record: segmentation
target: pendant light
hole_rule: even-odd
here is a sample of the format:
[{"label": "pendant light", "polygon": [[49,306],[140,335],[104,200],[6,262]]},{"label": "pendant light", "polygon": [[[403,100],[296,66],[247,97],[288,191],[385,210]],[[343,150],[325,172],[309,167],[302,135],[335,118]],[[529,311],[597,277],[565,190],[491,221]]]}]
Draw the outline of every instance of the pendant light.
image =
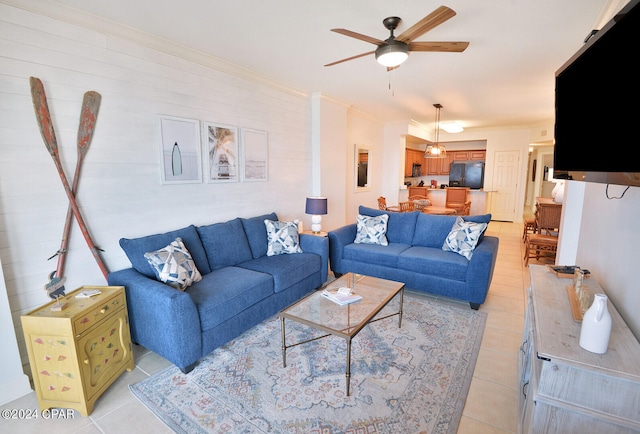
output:
[{"label": "pendant light", "polygon": [[436,109],[435,128],[435,143],[428,145],[425,150],[424,158],[446,158],[446,150],[444,146],[439,144],[440,117],[440,111],[443,106],[440,104],[433,104]]}]

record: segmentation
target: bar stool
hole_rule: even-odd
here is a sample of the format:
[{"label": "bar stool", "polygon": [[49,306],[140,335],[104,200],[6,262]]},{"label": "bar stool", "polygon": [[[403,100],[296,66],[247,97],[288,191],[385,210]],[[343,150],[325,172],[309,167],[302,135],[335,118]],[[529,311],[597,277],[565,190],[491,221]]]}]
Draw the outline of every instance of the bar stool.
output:
[{"label": "bar stool", "polygon": [[533,218],[528,218],[524,220],[524,228],[523,232],[522,241],[525,242],[528,234],[534,234],[536,231],[536,221],[535,217],[531,217]]},{"label": "bar stool", "polygon": [[525,266],[528,266],[529,258],[534,258],[538,260],[541,258],[549,258],[555,261],[557,250],[558,240],[558,236],[539,234],[528,234],[525,239],[525,257],[524,255]]}]

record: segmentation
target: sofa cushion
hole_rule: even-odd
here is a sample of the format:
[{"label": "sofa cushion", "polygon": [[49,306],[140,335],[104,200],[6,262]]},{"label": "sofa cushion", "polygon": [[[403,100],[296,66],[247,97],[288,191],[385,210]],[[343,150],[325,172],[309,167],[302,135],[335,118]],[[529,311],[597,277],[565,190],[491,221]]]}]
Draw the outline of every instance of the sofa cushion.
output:
[{"label": "sofa cushion", "polygon": [[266,230],[268,243],[267,246],[267,256],[273,256],[283,254],[289,254],[302,253],[298,231],[298,221],[288,222],[274,221],[265,218],[264,223]]},{"label": "sofa cushion", "polygon": [[252,254],[242,223],[238,217],[230,221],[197,227],[197,231],[200,236],[205,251],[212,271],[228,266],[232,266],[252,259]]},{"label": "sofa cushion", "polygon": [[301,254],[289,255],[265,256],[237,265],[240,267],[269,274],[273,277],[274,283],[274,292],[280,292],[316,273],[321,271],[322,265],[320,256],[313,253],[299,253]]},{"label": "sofa cushion", "polygon": [[[386,236],[389,243],[396,243],[411,244],[413,239],[416,221],[420,212],[405,212],[401,213],[397,212],[389,212],[361,206],[359,208],[359,214],[369,216],[378,216],[384,214],[388,215],[389,217]],[[449,230],[451,226],[449,225]]]},{"label": "sofa cushion", "polygon": [[180,290],[184,290],[193,283],[200,281],[202,277],[195,264],[190,254],[184,245],[183,240],[179,237],[166,247],[152,252],[148,252],[144,255],[148,262],[154,269],[157,279],[171,286]]},{"label": "sofa cushion", "polygon": [[192,285],[185,291],[191,296],[199,315],[202,332],[211,329],[273,294],[273,279],[269,275],[237,267],[230,266],[219,269],[203,277],[201,281]]},{"label": "sofa cushion", "polygon": [[[452,227],[456,220],[457,216],[436,215],[420,213],[417,217],[414,236],[411,245],[418,246],[441,248]],[[465,216],[463,220],[478,223],[489,223],[491,219],[491,214],[483,214],[485,215]],[[482,239],[483,233],[479,240]]]},{"label": "sofa cushion", "polygon": [[274,221],[279,221],[276,213],[267,214],[250,218],[240,218],[251,249],[252,255],[254,259],[266,255],[268,244],[266,231],[264,221],[266,219]]},{"label": "sofa cushion", "polygon": [[371,244],[386,246],[389,244],[386,236],[387,228],[387,224],[389,217],[386,213],[376,217],[360,215],[357,216],[356,222],[357,228],[354,243]]},{"label": "sofa cushion", "polygon": [[471,260],[474,250],[482,234],[485,230],[487,226],[487,223],[478,223],[466,221],[460,216],[455,219],[456,220],[442,247],[443,251],[452,251],[461,255],[470,260]]},{"label": "sofa cushion", "polygon": [[407,244],[399,243],[390,243],[386,246],[369,244],[357,244],[353,243],[345,246],[343,252],[343,259],[366,263],[374,265],[381,265],[396,268],[398,264],[398,258],[400,254],[411,246]]},{"label": "sofa cushion", "polygon": [[440,248],[414,246],[403,251],[398,259],[397,268],[410,271],[425,270],[426,274],[448,279],[460,281],[465,281],[469,262],[464,257],[449,251],[444,251]]},{"label": "sofa cushion", "polygon": [[140,273],[150,278],[156,279],[155,271],[144,256],[145,253],[157,250],[166,246],[177,238],[180,237],[192,257],[197,268],[202,275],[212,272],[207,257],[207,256],[195,226],[191,225],[184,228],[165,233],[151,235],[134,239],[122,238],[118,242],[131,263],[133,268]]}]

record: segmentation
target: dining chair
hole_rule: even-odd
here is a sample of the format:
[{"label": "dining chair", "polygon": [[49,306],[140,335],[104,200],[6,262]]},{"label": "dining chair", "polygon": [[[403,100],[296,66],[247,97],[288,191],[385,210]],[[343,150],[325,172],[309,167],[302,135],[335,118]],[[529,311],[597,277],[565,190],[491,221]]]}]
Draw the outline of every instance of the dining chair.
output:
[{"label": "dining chair", "polygon": [[400,208],[396,206],[387,206],[386,202],[386,198],[382,196],[381,195],[378,199],[378,206],[380,210],[387,211],[400,212]]},{"label": "dining chair", "polygon": [[451,208],[455,209],[457,215],[469,215],[471,203],[470,198],[470,189],[465,187],[450,187],[445,189],[446,193],[445,206],[447,208]]}]

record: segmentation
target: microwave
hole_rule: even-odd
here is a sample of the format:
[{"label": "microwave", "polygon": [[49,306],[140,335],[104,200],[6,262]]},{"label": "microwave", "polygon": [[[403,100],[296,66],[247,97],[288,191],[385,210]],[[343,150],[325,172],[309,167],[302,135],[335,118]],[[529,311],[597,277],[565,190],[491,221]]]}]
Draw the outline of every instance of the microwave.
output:
[{"label": "microwave", "polygon": [[418,163],[413,163],[412,165],[412,169],[411,176],[413,177],[417,177],[422,176],[422,170],[421,172],[422,165]]}]

